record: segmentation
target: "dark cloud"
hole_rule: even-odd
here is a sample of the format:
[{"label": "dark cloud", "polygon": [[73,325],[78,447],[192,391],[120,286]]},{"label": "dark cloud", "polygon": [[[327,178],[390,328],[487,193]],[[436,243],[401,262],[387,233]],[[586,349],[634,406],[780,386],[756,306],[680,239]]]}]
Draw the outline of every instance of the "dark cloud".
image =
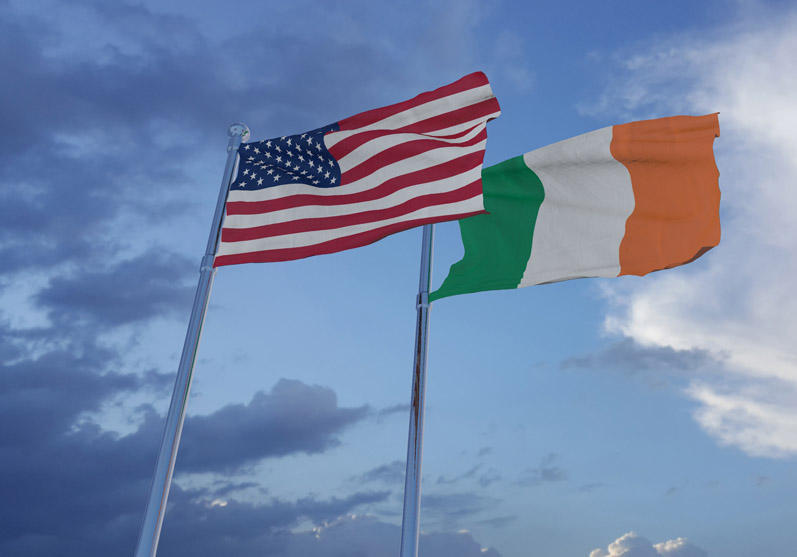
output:
[{"label": "dark cloud", "polygon": [[351,477],[350,480],[358,483],[379,482],[386,484],[403,484],[405,477],[406,465],[404,460],[396,460],[389,463],[375,467],[359,475]]},{"label": "dark cloud", "polygon": [[161,385],[161,376],[157,374],[140,375],[111,372],[103,372],[106,362],[113,357],[111,353],[93,348],[82,353],[75,346],[73,349],[53,350],[36,357],[22,359],[14,363],[0,366],[0,423],[9,425],[0,429],[0,447],[8,449],[22,445],[35,445],[57,440],[68,434],[82,413],[99,410],[102,404],[120,393],[137,391],[149,387]]},{"label": "dark cloud", "polygon": [[36,300],[41,307],[48,310],[52,319],[59,323],[75,324],[88,321],[103,326],[116,326],[145,320],[157,316],[167,316],[173,314],[187,316],[196,284],[187,284],[187,277],[195,278],[188,272],[194,268],[185,258],[151,251],[134,258],[116,263],[103,270],[83,269],[71,275],[56,277],[36,295]]},{"label": "dark cloud", "polygon": [[525,470],[522,475],[516,483],[522,486],[534,486],[546,483],[560,482],[568,479],[567,471],[558,465],[559,457],[556,453],[549,453],[541,459],[539,466]]},{"label": "dark cloud", "polygon": [[452,476],[439,476],[436,483],[440,485],[445,484],[450,484],[457,483],[461,481],[466,479],[473,478],[481,468],[481,464],[477,464],[466,471],[458,475]]},{"label": "dark cloud", "polygon": [[[81,362],[54,355],[3,370],[0,411],[4,425],[0,441],[0,498],[20,504],[0,506],[0,554],[110,555],[130,552],[139,526],[164,419],[145,407],[141,425],[127,436],[105,431],[79,416],[117,394],[142,388],[145,379],[132,375],[98,374],[80,370]],[[187,422],[176,473],[229,470],[260,459],[298,452],[318,452],[335,445],[339,431],[368,414],[367,408],[339,408],[333,391],[283,379],[268,393],[258,393],[248,405],[231,405],[209,415],[192,417]],[[230,501],[223,507],[209,506],[207,499],[254,486],[230,484],[226,490],[212,486],[187,492],[175,486],[166,530],[176,545],[197,542],[196,530],[203,530],[205,552],[194,555],[211,555],[208,549],[234,537],[243,549],[262,532],[296,525],[302,518],[321,523],[360,506],[384,501],[390,493],[386,491],[356,493],[346,497],[324,500],[308,497],[291,503],[272,499],[268,504],[258,505]],[[61,365],[59,378],[50,366]],[[246,441],[252,448],[241,447]]]},{"label": "dark cloud", "polygon": [[410,404],[396,404],[390,406],[379,409],[376,413],[377,421],[381,421],[385,418],[394,414],[402,414],[408,416],[410,409]]},{"label": "dark cloud", "polygon": [[[364,108],[352,94],[352,83],[358,83],[358,91],[393,91],[389,101],[399,100],[393,88],[373,86],[386,78],[385,69],[394,66],[409,72],[398,81],[407,85],[416,79],[405,64],[391,65],[389,58],[396,54],[365,39],[343,41],[335,32],[307,34],[304,29],[254,30],[225,39],[205,37],[192,19],[152,12],[142,4],[85,1],[51,5],[52,17],[15,10],[7,3],[0,4],[0,62],[5,82],[15,84],[0,91],[0,123],[7,132],[0,137],[0,248],[4,271],[47,268],[67,262],[104,261],[135,240],[135,226],[159,226],[161,230],[193,209],[188,170],[210,153],[216,153],[222,166],[226,125],[241,119],[274,135],[296,133],[340,119]],[[109,234],[109,227],[123,216],[130,220],[127,230]],[[80,19],[84,40],[76,40],[71,18]],[[243,44],[247,44],[246,55],[239,55]]]},{"label": "dark cloud", "polygon": [[649,347],[643,346],[628,337],[595,353],[583,356],[569,358],[560,363],[560,369],[592,369],[596,368],[617,370],[630,374],[634,374],[650,371],[663,371],[675,373],[688,372],[711,365],[716,365],[717,361],[706,351],[697,349],[693,350],[677,350],[670,347],[653,346]]},{"label": "dark cloud", "polygon": [[261,494],[267,493],[269,491],[258,483],[251,481],[233,482],[222,480],[218,480],[212,484],[212,493],[215,498],[223,497],[253,489],[257,491]]},{"label": "dark cloud", "polygon": [[[113,314],[99,300],[114,290],[104,280],[113,276],[127,289],[138,276],[134,261],[110,266],[106,276],[96,272],[80,273],[51,283],[35,301],[40,308],[49,310],[55,324],[32,329],[15,329],[0,323],[0,350],[15,357],[0,367],[0,499],[16,503],[0,506],[0,556],[46,555],[93,556],[129,554],[136,542],[164,420],[148,405],[138,408],[139,423],[126,435],[102,429],[92,417],[108,405],[133,395],[164,394],[174,377],[155,370],[126,372],[122,354],[97,342],[98,333],[138,319],[144,322],[167,311],[166,306],[179,298],[180,288],[168,286],[181,274],[163,260],[157,260],[149,266],[152,286],[140,288],[147,294]],[[327,500],[304,498],[291,503],[273,499],[258,506],[230,502],[215,514],[209,514],[207,499],[231,496],[256,485],[230,482],[187,491],[179,488],[179,477],[186,472],[232,470],[265,458],[300,452],[317,453],[337,444],[341,430],[370,414],[368,407],[340,408],[332,390],[283,379],[268,393],[256,393],[249,404],[229,405],[209,415],[188,417],[168,516],[176,533],[201,530],[215,534],[227,530],[227,536],[237,535],[242,546],[256,534],[239,532],[243,524],[271,536],[304,520],[324,521],[363,505],[386,500],[388,491],[362,492]],[[98,299],[86,298],[78,285],[84,279]],[[197,521],[218,517],[221,522],[212,528]]]},{"label": "dark cloud", "polygon": [[269,393],[257,392],[248,404],[231,404],[207,416],[195,416],[187,420],[177,464],[179,470],[192,471],[230,471],[266,457],[273,457],[302,452],[310,454],[322,452],[339,444],[337,436],[342,430],[367,416],[369,407],[344,408],[338,407],[336,394],[329,388],[306,385],[300,381],[281,379]]},{"label": "dark cloud", "polygon": [[496,504],[496,499],[471,493],[460,493],[434,494],[422,495],[422,505],[424,516],[435,521],[440,521],[446,524],[454,523],[463,518],[478,514]]},{"label": "dark cloud", "polygon": [[188,555],[205,556],[230,555],[281,555],[290,547],[292,534],[287,530],[303,519],[308,519],[314,524],[322,524],[349,513],[360,506],[385,501],[389,492],[358,492],[343,498],[319,500],[315,498],[305,498],[293,502],[274,499],[264,504],[255,504],[229,500],[222,503],[192,498],[190,493],[185,493],[177,500],[167,516],[159,552],[163,557]]},{"label": "dark cloud", "polygon": [[485,446],[478,451],[477,455],[478,457],[482,457],[488,455],[492,453],[492,447],[486,446]]}]

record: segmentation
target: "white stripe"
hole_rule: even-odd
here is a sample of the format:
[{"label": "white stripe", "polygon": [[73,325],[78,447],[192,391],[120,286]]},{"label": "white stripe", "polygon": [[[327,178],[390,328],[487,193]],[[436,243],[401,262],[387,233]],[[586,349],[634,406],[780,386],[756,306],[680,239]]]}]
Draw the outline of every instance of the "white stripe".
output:
[{"label": "white stripe", "polygon": [[378,137],[361,145],[345,156],[338,160],[339,165],[342,173],[347,171],[368,160],[385,150],[400,144],[411,141],[433,139],[442,145],[446,143],[451,144],[457,144],[467,142],[484,130],[487,124],[483,121],[466,134],[458,138],[451,139],[431,138],[425,134],[409,133],[397,133]]},{"label": "white stripe", "polygon": [[307,195],[332,196],[351,194],[370,189],[390,179],[398,176],[432,167],[469,154],[485,150],[486,140],[473,145],[465,147],[457,146],[432,150],[385,166],[373,173],[354,182],[337,187],[321,188],[305,184],[290,184],[250,191],[242,190],[230,190],[228,202],[253,202],[277,199],[303,194]]},{"label": "white stripe", "polygon": [[325,242],[373,230],[406,221],[475,212],[483,210],[483,199],[481,194],[469,199],[449,204],[426,207],[408,214],[389,219],[330,230],[311,231],[239,242],[221,242],[217,256],[237,254],[269,250],[302,247]]},{"label": "white stripe", "polygon": [[620,273],[619,248],[625,232],[625,223],[634,208],[635,201],[629,173],[623,165],[611,156],[612,127],[607,127],[524,154],[524,161],[539,177],[544,187],[545,197],[538,214],[534,230],[531,254],[519,287],[583,277],[615,277]]},{"label": "white stripe", "polygon": [[356,214],[362,212],[384,209],[397,206],[418,196],[443,193],[457,190],[479,179],[481,172],[481,168],[477,167],[458,175],[435,181],[417,184],[404,188],[384,197],[375,200],[331,206],[307,205],[265,213],[246,215],[227,215],[224,222],[224,228],[229,229],[249,228],[309,218],[321,218]]},{"label": "white stripe", "polygon": [[474,120],[451,126],[451,127],[438,130],[433,133],[427,133],[423,135],[440,136],[454,135],[461,132],[479,123],[484,122],[484,123],[501,115],[501,110],[495,112],[478,118]]},{"label": "white stripe", "polygon": [[[372,124],[355,129],[327,133],[324,137],[327,148],[348,137],[367,130],[380,129],[396,129],[475,104],[494,97],[490,84],[485,85],[463,91],[422,104],[390,116]],[[438,133],[436,130],[431,133]]]}]

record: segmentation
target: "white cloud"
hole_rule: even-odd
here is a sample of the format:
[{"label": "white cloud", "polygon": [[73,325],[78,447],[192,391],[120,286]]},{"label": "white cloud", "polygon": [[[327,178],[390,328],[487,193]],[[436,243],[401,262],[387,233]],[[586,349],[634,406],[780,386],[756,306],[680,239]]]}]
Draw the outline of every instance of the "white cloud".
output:
[{"label": "white cloud", "polygon": [[[351,515],[342,517],[330,523],[307,532],[298,533],[284,538],[285,545],[277,555],[281,557],[327,557],[331,555],[386,557],[395,555],[400,544],[400,530],[398,526],[382,522],[372,517]],[[459,557],[501,557],[495,549],[480,546],[466,529],[455,532],[421,533],[419,553],[423,555],[455,555]]]},{"label": "white cloud", "polygon": [[606,550],[598,548],[590,552],[589,557],[707,557],[707,553],[684,538],[679,538],[655,544],[633,532],[628,532],[607,546]]},{"label": "white cloud", "polygon": [[797,271],[797,135],[797,105],[794,101],[797,82],[797,9],[726,26],[708,37],[683,35],[650,45],[624,57],[613,85],[591,110],[616,113],[631,119],[678,113],[698,114],[719,111],[722,135],[714,144],[721,175],[723,238],[719,247],[694,264],[637,280],[618,281],[606,287],[614,306],[606,322],[608,329],[633,339],[643,345],[706,350],[724,362],[722,369],[698,374],[685,392],[699,404],[694,417],[705,430],[721,442],[759,456],[797,455],[797,296],[793,294]]}]

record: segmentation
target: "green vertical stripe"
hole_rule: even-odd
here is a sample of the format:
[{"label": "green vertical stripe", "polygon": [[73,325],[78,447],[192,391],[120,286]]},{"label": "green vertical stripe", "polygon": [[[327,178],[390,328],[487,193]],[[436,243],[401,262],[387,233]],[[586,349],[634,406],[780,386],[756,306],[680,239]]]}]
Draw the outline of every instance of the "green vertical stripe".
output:
[{"label": "green vertical stripe", "polygon": [[459,220],[460,230],[465,252],[463,259],[452,265],[448,275],[439,289],[430,294],[430,301],[453,295],[489,290],[517,288],[526,268],[531,251],[533,232],[538,212],[544,198],[544,191],[542,183],[536,174],[524,164],[522,155],[482,170],[482,177],[485,209],[490,213]]}]

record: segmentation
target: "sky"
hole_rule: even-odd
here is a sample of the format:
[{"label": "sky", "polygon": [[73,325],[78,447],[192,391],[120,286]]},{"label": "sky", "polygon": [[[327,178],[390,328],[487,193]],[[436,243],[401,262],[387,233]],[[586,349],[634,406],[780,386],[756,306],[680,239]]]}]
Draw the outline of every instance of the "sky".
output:
[{"label": "sky", "polygon": [[[603,126],[653,117],[720,112],[721,137],[714,142],[722,193],[723,242],[695,263],[640,278],[592,279],[442,299],[431,308],[420,554],[500,557],[778,557],[794,553],[797,489],[797,307],[791,279],[797,272],[796,181],[797,7],[785,1],[555,2],[277,2],[0,0],[0,201],[0,554],[8,557],[133,555],[224,163],[228,124],[245,121],[255,139],[301,133],[365,110],[403,100],[480,70],[488,75],[504,114],[488,125],[487,165]],[[204,330],[159,556],[396,556],[399,544],[421,230],[414,228],[359,249],[286,263],[230,266],[218,271]],[[436,225],[433,286],[462,254],[456,222]]]}]

